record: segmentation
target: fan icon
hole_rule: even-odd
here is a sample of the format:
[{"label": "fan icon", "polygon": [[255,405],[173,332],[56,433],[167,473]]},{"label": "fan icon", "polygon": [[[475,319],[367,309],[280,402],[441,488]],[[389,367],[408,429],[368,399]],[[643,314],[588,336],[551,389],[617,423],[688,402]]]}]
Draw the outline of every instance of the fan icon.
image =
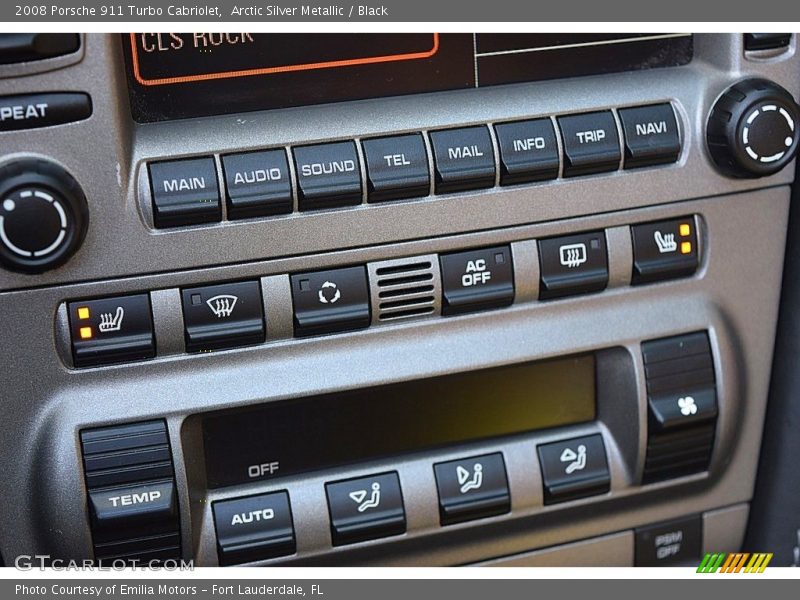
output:
[{"label": "fan icon", "polygon": [[687,396],[685,397],[680,397],[677,401],[678,406],[682,415],[687,416],[694,415],[697,411],[697,407],[694,398],[691,396]]}]

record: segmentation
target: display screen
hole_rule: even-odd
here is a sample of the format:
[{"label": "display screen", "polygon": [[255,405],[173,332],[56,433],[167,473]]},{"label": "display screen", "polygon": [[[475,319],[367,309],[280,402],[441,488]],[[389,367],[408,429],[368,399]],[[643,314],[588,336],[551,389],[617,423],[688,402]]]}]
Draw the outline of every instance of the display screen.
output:
[{"label": "display screen", "polygon": [[687,64],[692,58],[692,35],[686,34],[344,34],[205,33],[132,33],[122,35],[134,120],[145,122],[439,91]]},{"label": "display screen", "polygon": [[272,403],[258,408],[211,415],[203,418],[202,425],[208,484],[212,488],[296,474],[461,443],[590,421],[595,418],[595,358],[592,354],[470,372],[312,398]]}]

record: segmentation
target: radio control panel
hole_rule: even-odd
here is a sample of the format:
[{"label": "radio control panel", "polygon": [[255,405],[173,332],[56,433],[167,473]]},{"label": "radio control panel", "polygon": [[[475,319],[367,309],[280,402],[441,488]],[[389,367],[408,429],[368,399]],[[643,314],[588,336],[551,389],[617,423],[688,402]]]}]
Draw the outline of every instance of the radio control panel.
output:
[{"label": "radio control panel", "polygon": [[[154,37],[89,34],[60,40],[59,54],[13,65],[25,78],[0,67],[0,322],[9,346],[0,455],[16,457],[4,464],[0,549],[4,559],[26,553],[92,559],[105,563],[191,559],[198,565],[359,565],[558,564],[673,565],[699,560],[701,552],[740,550],[754,491],[770,382],[798,135],[800,80],[794,37],[765,56],[740,34],[669,34],[604,42],[593,71],[568,50],[556,49],[565,73],[556,73],[542,50],[509,54],[501,36],[449,34],[395,36],[385,39],[404,58],[385,62],[385,89],[355,90],[370,68],[356,63],[348,87],[334,66],[299,70],[266,51],[227,47],[214,56],[214,79],[197,79],[186,61],[203,38],[178,33],[161,67],[148,53]],[[338,52],[376,53],[367,41],[330,40]],[[268,85],[278,75],[286,83],[282,99]],[[230,106],[219,98],[221,81],[229,88]]]}]

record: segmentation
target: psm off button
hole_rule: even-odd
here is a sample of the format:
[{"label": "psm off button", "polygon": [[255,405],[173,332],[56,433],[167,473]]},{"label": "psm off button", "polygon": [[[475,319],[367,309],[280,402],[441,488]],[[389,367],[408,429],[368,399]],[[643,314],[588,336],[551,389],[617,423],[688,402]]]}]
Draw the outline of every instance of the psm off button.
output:
[{"label": "psm off button", "polygon": [[636,529],[635,534],[635,566],[643,566],[647,567],[685,564],[695,566],[701,557],[702,535],[702,519],[700,515],[695,515],[689,517]]},{"label": "psm off button", "polygon": [[513,267],[509,245],[441,255],[440,260],[443,290],[442,314],[447,316],[503,307],[511,305],[514,299]]},{"label": "psm off button", "polygon": [[154,224],[160,228],[190,225],[218,221],[222,218],[216,168],[212,157],[153,163],[149,165],[153,208]]}]

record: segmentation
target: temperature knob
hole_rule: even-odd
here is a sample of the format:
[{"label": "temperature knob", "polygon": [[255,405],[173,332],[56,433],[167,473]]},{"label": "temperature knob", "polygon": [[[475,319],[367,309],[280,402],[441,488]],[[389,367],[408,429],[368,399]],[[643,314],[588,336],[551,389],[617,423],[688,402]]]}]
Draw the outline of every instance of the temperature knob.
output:
[{"label": "temperature knob", "polygon": [[38,159],[25,159],[12,162],[0,168],[0,263],[8,269],[28,273],[39,273],[62,265],[76,252],[84,239],[88,222],[88,210],[84,194],[77,182],[61,167],[49,161]]},{"label": "temperature knob", "polygon": [[747,79],[733,85],[722,94],[715,104],[710,114],[707,129],[707,144],[712,157],[719,169],[730,176],[751,178],[760,177],[777,173],[795,157],[800,136],[798,130],[800,111],[797,104],[789,92],[775,83],[761,79]]}]

